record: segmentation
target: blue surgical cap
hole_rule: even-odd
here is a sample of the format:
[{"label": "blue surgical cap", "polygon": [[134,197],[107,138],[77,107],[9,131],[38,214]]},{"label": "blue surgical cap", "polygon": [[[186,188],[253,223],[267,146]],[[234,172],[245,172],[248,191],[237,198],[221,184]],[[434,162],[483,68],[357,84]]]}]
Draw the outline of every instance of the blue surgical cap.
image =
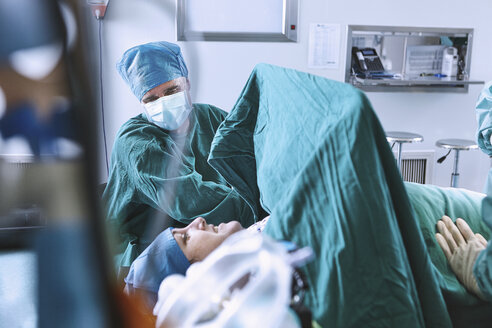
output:
[{"label": "blue surgical cap", "polygon": [[168,228],[159,234],[156,238],[140,255],[132,264],[128,275],[124,280],[130,287],[142,289],[157,294],[161,283],[166,277],[172,274],[180,274],[184,275],[190,264],[188,260],[177,243],[172,233],[172,228]]},{"label": "blue surgical cap", "polygon": [[117,64],[117,69],[122,78],[129,86],[140,102],[145,93],[157,86],[180,77],[188,77],[188,71],[179,46],[175,44],[163,41],[158,42],[153,42],[133,47],[127,50]]}]

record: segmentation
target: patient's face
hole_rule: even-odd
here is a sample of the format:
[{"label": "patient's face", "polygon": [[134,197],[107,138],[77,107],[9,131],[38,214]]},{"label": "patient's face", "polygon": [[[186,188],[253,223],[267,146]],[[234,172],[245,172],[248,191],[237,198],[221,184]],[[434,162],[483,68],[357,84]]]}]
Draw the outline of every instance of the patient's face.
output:
[{"label": "patient's face", "polygon": [[244,229],[237,220],[215,226],[206,222],[204,218],[199,217],[187,226],[186,227],[172,230],[174,237],[187,259],[192,263],[202,260],[223,242],[228,237],[234,233]]}]

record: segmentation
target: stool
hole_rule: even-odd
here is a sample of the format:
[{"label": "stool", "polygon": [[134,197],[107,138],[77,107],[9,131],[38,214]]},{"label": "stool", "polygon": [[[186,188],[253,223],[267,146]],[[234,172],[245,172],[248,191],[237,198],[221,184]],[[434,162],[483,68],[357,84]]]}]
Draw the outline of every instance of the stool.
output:
[{"label": "stool", "polygon": [[402,145],[403,143],[407,143],[422,142],[423,140],[423,136],[418,134],[410,133],[406,132],[390,131],[386,133],[386,137],[387,141],[391,143],[391,142],[399,144],[398,145],[397,154],[397,161],[398,169],[401,169],[401,163]]},{"label": "stool", "polygon": [[[463,150],[471,150],[478,149],[478,145],[474,141],[461,139],[441,139],[436,142],[436,146],[439,147],[451,150],[455,150],[455,154],[454,161],[453,171],[451,175],[451,181],[450,186],[456,188],[458,187],[459,177],[458,168],[459,156],[459,152]],[[445,155],[441,162],[444,160],[447,155]]]}]

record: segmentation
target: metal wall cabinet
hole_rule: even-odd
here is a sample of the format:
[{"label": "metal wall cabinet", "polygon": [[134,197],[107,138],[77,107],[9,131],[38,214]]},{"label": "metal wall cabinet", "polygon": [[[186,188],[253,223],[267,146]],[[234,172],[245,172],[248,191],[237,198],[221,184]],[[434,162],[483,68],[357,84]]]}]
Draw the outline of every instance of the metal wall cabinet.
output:
[{"label": "metal wall cabinet", "polygon": [[[483,84],[483,81],[475,81],[470,78],[471,57],[473,29],[463,28],[438,28],[349,25],[347,29],[347,47],[345,81],[365,91],[390,92],[456,92],[467,93],[469,84]],[[370,69],[362,63],[358,64],[363,57],[360,51],[366,49],[371,49],[375,50],[384,68],[384,72],[376,72],[372,75],[369,71],[364,71],[363,68]],[[443,74],[443,62],[450,63],[449,58],[454,58],[454,70],[452,74]],[[454,52],[454,56],[449,54]]]}]

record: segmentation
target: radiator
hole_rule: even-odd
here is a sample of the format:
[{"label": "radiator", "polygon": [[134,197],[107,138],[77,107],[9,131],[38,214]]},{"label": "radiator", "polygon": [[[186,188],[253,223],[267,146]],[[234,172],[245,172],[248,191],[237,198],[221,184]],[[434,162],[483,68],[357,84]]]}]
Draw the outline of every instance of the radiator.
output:
[{"label": "radiator", "polygon": [[[435,151],[403,151],[402,155],[401,174],[404,181],[419,183],[424,184],[432,184],[432,178],[434,167],[435,159],[434,161]],[[395,152],[395,159],[397,155]]]}]

